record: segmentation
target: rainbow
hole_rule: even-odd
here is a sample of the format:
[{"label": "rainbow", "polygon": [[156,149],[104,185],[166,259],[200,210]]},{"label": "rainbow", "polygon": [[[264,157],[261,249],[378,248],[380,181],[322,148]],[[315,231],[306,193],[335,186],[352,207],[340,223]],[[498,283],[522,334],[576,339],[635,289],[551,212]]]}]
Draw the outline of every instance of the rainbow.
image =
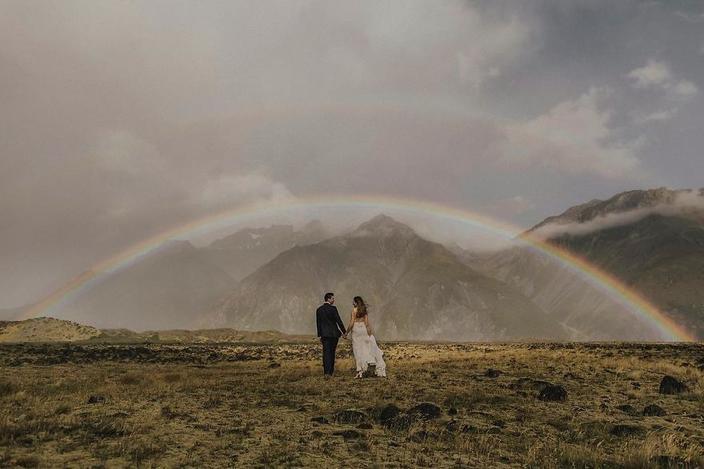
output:
[{"label": "rainbow", "polygon": [[509,240],[514,239],[535,249],[576,273],[607,294],[657,330],[664,341],[696,341],[695,337],[667,316],[649,301],[615,277],[568,251],[525,234],[521,234],[521,229],[478,213],[431,202],[378,195],[319,195],[310,197],[288,199],[283,201],[257,203],[232,209],[212,215],[172,228],[150,237],[98,263],[46,297],[23,314],[23,318],[48,315],[51,311],[69,303],[110,274],[133,263],[140,257],[160,247],[166,241],[187,238],[205,234],[237,224],[246,223],[268,215],[274,215],[297,209],[333,209],[356,208],[380,210],[392,210],[428,216],[432,215],[460,223],[468,227],[484,230]]}]

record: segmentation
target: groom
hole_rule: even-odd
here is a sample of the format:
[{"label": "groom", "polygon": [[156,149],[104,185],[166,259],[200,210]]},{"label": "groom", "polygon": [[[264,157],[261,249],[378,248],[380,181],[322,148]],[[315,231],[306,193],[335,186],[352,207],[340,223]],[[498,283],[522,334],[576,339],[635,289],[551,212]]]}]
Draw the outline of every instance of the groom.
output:
[{"label": "groom", "polygon": [[346,331],[337,309],[334,305],[335,299],[334,294],[329,292],[324,295],[324,303],[316,311],[317,334],[323,347],[323,363],[324,375],[326,379],[332,377],[334,371],[335,359],[335,353],[338,342],[340,336],[346,337]]}]

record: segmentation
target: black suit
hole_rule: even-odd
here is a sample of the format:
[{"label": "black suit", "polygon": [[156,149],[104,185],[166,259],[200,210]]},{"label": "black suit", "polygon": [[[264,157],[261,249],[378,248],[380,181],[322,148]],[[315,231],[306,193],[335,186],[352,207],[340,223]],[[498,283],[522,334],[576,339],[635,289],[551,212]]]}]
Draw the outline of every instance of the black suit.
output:
[{"label": "black suit", "polygon": [[340,317],[336,307],[327,303],[325,303],[316,310],[316,316],[317,332],[323,346],[323,366],[325,375],[332,375],[334,371],[335,359],[335,353],[339,338],[345,331],[345,327]]}]

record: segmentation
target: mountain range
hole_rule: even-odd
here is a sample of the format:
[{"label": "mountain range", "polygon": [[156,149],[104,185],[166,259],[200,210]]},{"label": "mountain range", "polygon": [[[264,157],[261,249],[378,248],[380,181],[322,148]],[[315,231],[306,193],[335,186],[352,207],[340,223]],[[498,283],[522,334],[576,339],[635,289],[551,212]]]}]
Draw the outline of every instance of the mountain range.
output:
[{"label": "mountain range", "polygon": [[[157,329],[207,327],[233,327],[250,330],[273,329],[295,334],[314,333],[311,315],[325,290],[335,291],[345,321],[353,294],[362,294],[370,302],[376,329],[387,339],[503,340],[536,338],[587,340],[657,339],[658,334],[579,273],[554,262],[532,248],[517,246],[491,253],[465,251],[457,245],[445,246],[422,238],[409,227],[383,214],[344,234],[334,236],[317,220],[299,230],[283,225],[245,229],[198,249],[186,241],[169,243],[104,279],[75,301],[50,315],[105,328]],[[616,276],[660,307],[665,313],[699,337],[704,337],[704,293],[700,287],[704,280],[704,203],[704,191],[676,191],[663,188],[643,191],[629,191],[605,200],[592,200],[544,220],[526,232],[575,253]]]},{"label": "mountain range", "polygon": [[252,328],[276,329],[290,333],[314,333],[316,328],[311,314],[321,302],[321,294],[332,290],[340,300],[340,308],[347,323],[352,297],[362,293],[371,305],[375,326],[383,338],[394,339],[500,340],[524,338],[567,337],[556,318],[538,308],[515,288],[479,273],[464,264],[444,246],[421,238],[409,227],[381,214],[351,232],[311,245],[298,247],[284,252],[243,280],[216,309],[211,317],[211,324],[247,329]]}]

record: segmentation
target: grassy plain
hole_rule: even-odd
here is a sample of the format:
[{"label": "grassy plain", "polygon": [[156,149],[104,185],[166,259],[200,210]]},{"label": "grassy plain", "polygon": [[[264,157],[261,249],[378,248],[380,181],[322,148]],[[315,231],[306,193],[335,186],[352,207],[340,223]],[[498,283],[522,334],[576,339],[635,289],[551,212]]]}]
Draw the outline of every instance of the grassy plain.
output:
[{"label": "grassy plain", "polygon": [[[0,346],[0,467],[49,467],[296,467],[300,466],[405,467],[704,467],[704,345],[610,344],[452,344],[383,343],[389,378],[354,379],[353,362],[348,341],[340,344],[335,378],[323,380],[318,343],[278,344],[32,344]],[[669,374],[688,386],[684,392],[672,395],[659,393],[660,380]],[[560,386],[567,392],[565,400],[544,400],[538,397],[551,385]]]}]

